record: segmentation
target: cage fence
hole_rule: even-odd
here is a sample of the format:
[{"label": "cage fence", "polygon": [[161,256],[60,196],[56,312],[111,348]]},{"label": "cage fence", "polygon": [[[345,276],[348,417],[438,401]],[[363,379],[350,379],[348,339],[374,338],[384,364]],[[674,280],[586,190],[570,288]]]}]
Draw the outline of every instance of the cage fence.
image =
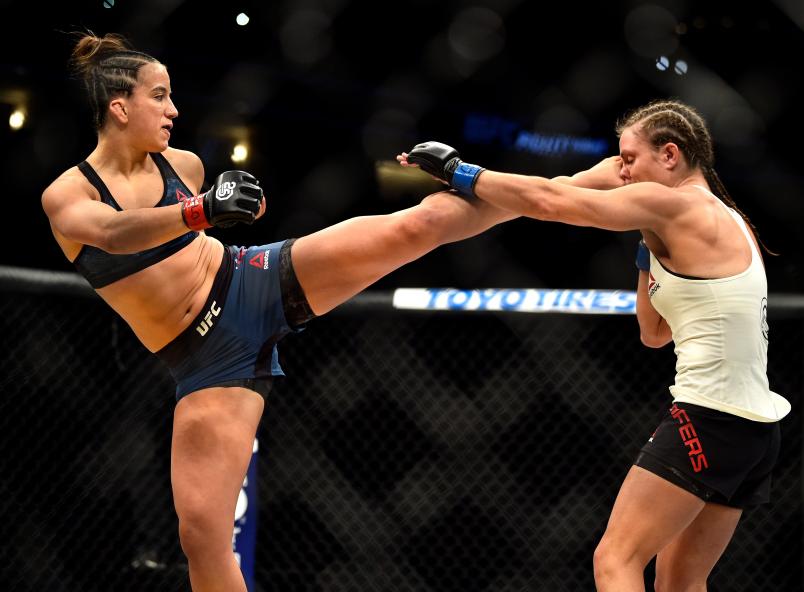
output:
[{"label": "cage fence", "polygon": [[[259,434],[254,590],[265,592],[496,592],[593,590],[592,557],[619,487],[636,454],[666,409],[675,366],[671,347],[651,351],[640,344],[633,316],[399,311],[389,307],[386,295],[367,293],[280,342],[280,356],[286,374],[269,396]],[[0,432],[3,436],[0,499],[4,545],[0,549],[0,580],[8,590],[59,592],[189,590],[186,564],[180,550],[169,481],[170,443],[175,388],[165,367],[139,344],[125,323],[70,275],[6,269],[0,278],[0,313],[3,335],[0,362]],[[773,502],[746,512],[733,540],[710,578],[710,591],[793,591],[802,589],[801,393],[804,374],[804,307],[771,297],[769,375],[772,387],[792,401],[793,411],[782,423],[783,446],[774,475]]]}]

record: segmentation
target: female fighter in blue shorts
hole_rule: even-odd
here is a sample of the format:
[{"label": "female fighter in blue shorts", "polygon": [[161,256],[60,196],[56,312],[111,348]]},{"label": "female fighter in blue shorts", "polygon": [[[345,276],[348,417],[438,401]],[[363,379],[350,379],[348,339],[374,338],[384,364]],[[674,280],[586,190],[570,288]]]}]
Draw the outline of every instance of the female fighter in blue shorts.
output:
[{"label": "female fighter in blue shorts", "polygon": [[282,373],[277,360],[276,342],[315,316],[326,313],[392,271],[443,244],[467,238],[513,216],[479,200],[467,200],[448,192],[432,196],[415,206],[389,215],[355,218],[302,238],[247,248],[228,247],[203,233],[206,227],[252,221],[264,212],[265,202],[255,177],[239,170],[221,174],[208,192],[198,195],[205,173],[197,155],[168,146],[177,110],[172,101],[170,80],[165,66],[152,57],[131,49],[121,37],[84,35],[73,49],[73,63],[86,85],[98,133],[97,146],[82,163],[64,172],[45,190],[41,200],[56,239],[66,255],[102,298],[128,323],[143,345],[165,361],[178,384],[172,447],[171,476],[181,544],[189,562],[191,585],[196,592],[247,590],[232,550],[233,517],[271,377]]}]

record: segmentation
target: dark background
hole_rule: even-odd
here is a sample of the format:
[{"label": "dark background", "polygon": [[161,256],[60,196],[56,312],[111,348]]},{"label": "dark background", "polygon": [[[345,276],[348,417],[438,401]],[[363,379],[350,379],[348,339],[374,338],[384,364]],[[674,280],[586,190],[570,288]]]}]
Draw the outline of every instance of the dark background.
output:
[{"label": "dark background", "polygon": [[[711,124],[724,183],[780,256],[767,258],[770,292],[802,292],[801,57],[804,53],[804,5],[798,0],[742,4],[719,2],[375,2],[344,0],[263,2],[135,1],[11,2],[0,1],[0,148],[3,186],[0,264],[71,271],[50,233],[38,199],[49,182],[89,154],[96,142],[80,87],[65,68],[76,29],[124,33],[139,48],[167,63],[178,110],[171,145],[197,152],[205,162],[208,182],[233,165],[228,157],[235,139],[249,139],[252,157],[244,167],[260,177],[269,197],[269,214],[255,225],[211,232],[235,244],[264,243],[311,232],[351,216],[392,212],[414,204],[436,185],[384,163],[421,140],[438,139],[458,147],[466,160],[496,169],[544,175],[570,174],[595,163],[601,155],[518,151],[511,140],[524,133],[602,141],[616,154],[615,121],[623,112],[654,98],[675,96],[698,107]],[[440,313],[376,315],[346,307],[283,345],[288,380],[278,387],[260,432],[260,528],[257,547],[260,591],[459,590],[591,590],[591,558],[624,473],[667,402],[666,386],[672,379],[672,350],[642,348],[632,318],[534,315],[449,317]],[[178,545],[168,480],[172,382],[108,306],[21,283],[0,297],[0,431],[6,438],[2,460],[0,574],[4,589],[61,591],[186,590],[186,569]],[[399,286],[633,288],[636,232],[617,233],[523,220],[507,223],[477,238],[442,248],[378,282],[383,289]],[[774,475],[774,503],[747,514],[710,582],[711,591],[801,590],[801,322],[781,315],[769,365],[770,384],[792,401],[794,412],[783,424],[783,450]],[[12,133],[5,120],[17,105],[29,112],[26,127]],[[252,18],[244,29],[233,22],[242,9]],[[668,56],[668,71],[655,68],[660,55]],[[689,64],[685,75],[673,72],[679,59]]]},{"label": "dark background", "polygon": [[[75,38],[66,33],[88,27],[98,34],[117,31],[168,66],[179,113],[170,144],[198,153],[205,162],[208,183],[225,168],[245,168],[259,177],[267,190],[270,214],[253,226],[211,231],[230,244],[256,244],[306,234],[352,216],[393,212],[414,204],[435,187],[427,177],[401,174],[386,161],[420,141],[435,139],[457,146],[465,160],[499,170],[547,176],[572,173],[595,163],[602,155],[577,153],[539,154],[515,148],[512,139],[524,133],[605,141],[607,155],[617,152],[614,123],[624,112],[654,98],[677,97],[697,107],[708,120],[716,142],[717,167],[733,197],[756,224],[764,241],[781,256],[767,259],[770,292],[802,291],[802,216],[800,56],[804,55],[804,4],[791,0],[739,4],[723,2],[528,2],[513,0],[374,2],[350,0],[259,2],[147,1],[119,0],[110,8],[95,0],[57,3],[3,2],[4,26],[0,41],[0,138],[5,230],[0,239],[0,264],[71,271],[52,237],[38,199],[47,184],[94,149],[95,137],[79,83],[68,77],[66,62]],[[380,281],[378,288],[409,286],[634,288],[634,233],[614,233],[518,219],[471,240],[443,248]],[[236,138],[250,141],[251,160],[235,167],[228,157]],[[23,129],[11,132],[6,122],[14,106],[23,105],[29,116]],[[235,24],[235,15],[244,10],[252,19],[245,28]],[[668,56],[668,69],[660,72],[655,63],[660,55]],[[687,62],[686,74],[674,72],[678,59]]]}]

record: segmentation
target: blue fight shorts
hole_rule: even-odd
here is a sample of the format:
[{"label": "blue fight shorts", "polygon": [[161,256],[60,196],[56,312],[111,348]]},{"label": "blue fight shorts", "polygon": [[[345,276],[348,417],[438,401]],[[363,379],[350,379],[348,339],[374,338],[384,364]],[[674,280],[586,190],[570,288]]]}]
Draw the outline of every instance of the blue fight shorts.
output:
[{"label": "blue fight shorts", "polygon": [[168,367],[177,384],[176,400],[197,390],[217,386],[242,386],[266,394],[273,376],[284,376],[278,360],[277,342],[290,332],[301,330],[299,325],[309,319],[305,318],[291,326],[286,318],[283,295],[297,295],[307,304],[292,268],[290,249],[293,240],[246,248],[227,246],[207,300],[196,319],[177,338],[155,353]]}]

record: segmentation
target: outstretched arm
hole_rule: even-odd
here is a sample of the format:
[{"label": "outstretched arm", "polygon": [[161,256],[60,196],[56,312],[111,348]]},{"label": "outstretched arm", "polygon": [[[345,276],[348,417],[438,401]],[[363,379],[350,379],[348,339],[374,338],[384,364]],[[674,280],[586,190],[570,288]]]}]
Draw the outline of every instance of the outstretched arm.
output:
[{"label": "outstretched arm", "polygon": [[[651,229],[659,234],[668,222],[683,212],[684,204],[667,186],[645,182],[625,186],[619,174],[622,164],[621,159],[615,156],[603,160],[592,168],[569,177],[559,177],[551,179],[493,172],[474,165],[463,163],[454,149],[441,143],[429,142],[416,146],[410,154],[401,154],[397,159],[405,166],[416,165],[466,195],[474,195],[499,207],[534,218],[613,230]],[[672,332],[666,321],[652,306],[649,295],[649,252],[643,243],[637,264],[640,269],[637,296],[637,318],[642,342],[649,347],[661,347],[672,340]]]},{"label": "outstretched arm", "polygon": [[[624,182],[619,174],[622,167],[622,158],[618,156],[611,156],[604,159],[589,169],[576,173],[571,176],[562,176],[552,177],[553,181],[576,187],[605,190],[623,186]],[[419,165],[408,161],[408,154],[403,152],[395,158],[404,167],[419,167]],[[449,184],[437,176],[433,177],[449,186]]]},{"label": "outstretched arm", "polygon": [[480,175],[474,187],[474,194],[481,199],[499,207],[539,220],[559,222],[580,226],[590,226],[608,230],[621,231],[641,229],[658,229],[662,223],[662,209],[659,203],[664,192],[660,187],[646,187],[649,183],[631,185],[609,190],[591,189],[541,177],[510,174],[486,170]]},{"label": "outstretched arm", "polygon": [[[481,167],[463,162],[454,148],[435,142],[418,144],[408,155],[400,155],[400,162],[419,165],[422,169],[445,182],[465,195],[474,195],[500,208],[522,215],[538,219],[619,231],[641,229],[648,229],[661,234],[667,222],[684,211],[684,205],[671,188],[657,183],[643,182],[605,189],[595,189],[588,186],[609,187],[613,182],[590,182],[590,179],[611,179],[611,168],[614,161],[604,162],[577,176],[553,180],[542,177],[510,174],[486,170]],[[600,173],[609,166],[608,174]]]}]

